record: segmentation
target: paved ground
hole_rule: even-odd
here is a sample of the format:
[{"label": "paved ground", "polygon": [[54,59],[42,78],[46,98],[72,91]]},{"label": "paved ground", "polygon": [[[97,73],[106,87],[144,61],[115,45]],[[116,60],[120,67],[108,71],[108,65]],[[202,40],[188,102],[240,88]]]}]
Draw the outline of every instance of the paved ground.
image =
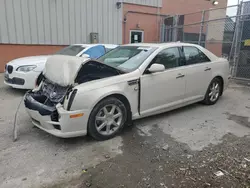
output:
[{"label": "paved ground", "polygon": [[[133,126],[126,128],[121,135],[111,140],[103,142],[97,142],[87,137],[83,137],[71,139],[59,139],[33,127],[22,105],[18,116],[18,129],[19,140],[13,144],[12,139],[13,117],[24,92],[8,88],[2,84],[3,74],[0,75],[0,187],[80,187],[111,188],[126,187],[130,188],[139,187],[216,187],[250,187],[250,124],[249,119],[250,115],[250,91],[248,87],[232,84],[218,103],[213,106],[204,106],[200,104],[196,104],[170,112],[136,121]],[[219,170],[222,176],[215,175]]]}]

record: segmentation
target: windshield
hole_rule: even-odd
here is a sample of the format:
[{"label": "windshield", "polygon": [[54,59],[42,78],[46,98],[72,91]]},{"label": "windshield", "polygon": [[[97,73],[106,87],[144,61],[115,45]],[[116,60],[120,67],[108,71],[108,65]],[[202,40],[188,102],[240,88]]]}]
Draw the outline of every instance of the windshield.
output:
[{"label": "windshield", "polygon": [[111,51],[107,53],[103,56],[98,59],[100,61],[108,65],[127,72],[130,72],[134,70],[140,66],[156,49],[157,48],[148,47],[142,46],[144,47],[136,46],[120,46]]},{"label": "windshield", "polygon": [[85,49],[85,47],[74,45],[73,46],[69,46],[65,48],[64,48],[61,50],[55,53],[56,54],[64,55],[75,56],[83,50]]}]

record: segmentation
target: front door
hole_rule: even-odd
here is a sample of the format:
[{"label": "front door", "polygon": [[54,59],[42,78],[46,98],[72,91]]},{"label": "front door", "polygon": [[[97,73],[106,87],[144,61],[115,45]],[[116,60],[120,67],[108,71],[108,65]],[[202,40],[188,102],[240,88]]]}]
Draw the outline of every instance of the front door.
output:
[{"label": "front door", "polygon": [[139,30],[131,30],[130,33],[130,43],[139,43],[143,42],[144,32]]},{"label": "front door", "polygon": [[141,101],[140,112],[142,116],[146,116],[151,114],[168,108],[177,105],[181,103],[184,98],[185,94],[185,75],[184,71],[185,67],[181,66],[181,63],[179,50],[176,46],[171,48],[168,48],[163,50],[154,58],[149,67],[154,63],[161,64],[165,65],[165,71],[161,72],[153,73],[147,73],[147,71],[142,75],[141,80]]}]

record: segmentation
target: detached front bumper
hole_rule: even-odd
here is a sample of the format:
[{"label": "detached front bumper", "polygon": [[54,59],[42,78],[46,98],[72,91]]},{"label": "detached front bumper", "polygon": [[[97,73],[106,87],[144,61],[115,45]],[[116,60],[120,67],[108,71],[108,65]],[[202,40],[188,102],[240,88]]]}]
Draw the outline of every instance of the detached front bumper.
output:
[{"label": "detached front bumper", "polygon": [[54,107],[50,107],[43,104],[34,99],[30,93],[28,93],[25,98],[25,103],[26,109],[28,113],[32,120],[32,123],[39,128],[55,136],[65,138],[81,136],[83,136],[87,134],[87,125],[89,116],[89,112],[88,110],[84,110],[70,111],[65,110],[61,104],[58,104]]}]

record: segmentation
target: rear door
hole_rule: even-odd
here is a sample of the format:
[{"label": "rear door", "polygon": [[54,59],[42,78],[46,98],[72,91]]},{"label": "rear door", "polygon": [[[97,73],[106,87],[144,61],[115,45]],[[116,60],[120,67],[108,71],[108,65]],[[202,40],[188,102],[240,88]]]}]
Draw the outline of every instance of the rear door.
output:
[{"label": "rear door", "polygon": [[193,46],[183,46],[181,51],[182,51],[186,61],[185,62],[186,87],[185,98],[185,100],[189,101],[196,100],[202,100],[205,94],[209,84],[212,78],[212,71],[211,62],[209,58],[201,51],[197,48]]}]

